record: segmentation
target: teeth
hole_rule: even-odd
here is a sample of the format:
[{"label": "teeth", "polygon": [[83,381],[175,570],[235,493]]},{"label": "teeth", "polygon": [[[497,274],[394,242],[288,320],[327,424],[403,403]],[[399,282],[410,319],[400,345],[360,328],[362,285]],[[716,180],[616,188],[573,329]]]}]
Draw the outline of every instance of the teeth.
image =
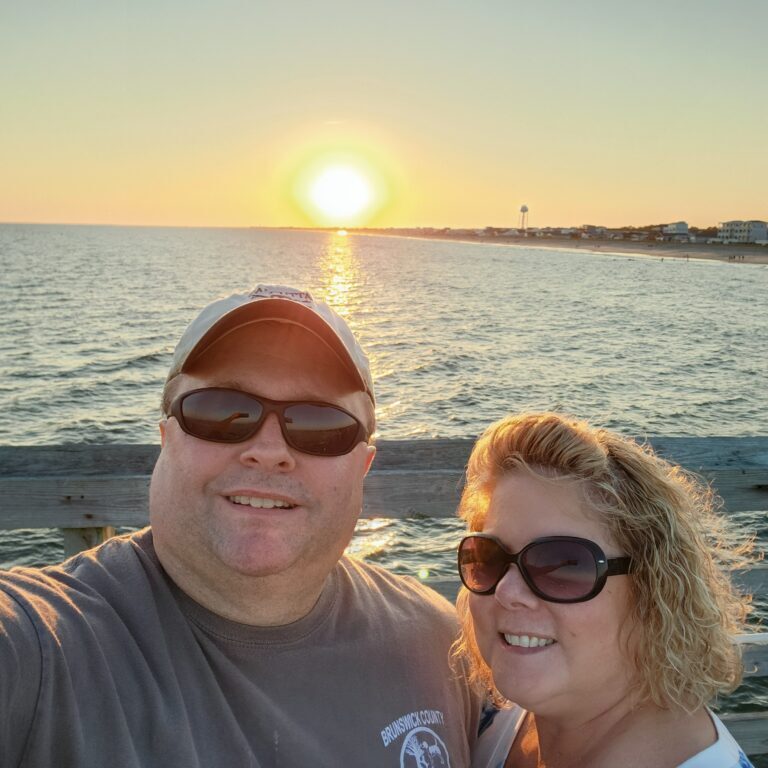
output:
[{"label": "teeth", "polygon": [[293,508],[293,505],[281,500],[268,498],[244,496],[233,496],[228,498],[233,502],[237,504],[263,509],[280,508]]},{"label": "teeth", "polygon": [[505,641],[512,646],[527,647],[531,647],[531,648],[548,646],[556,642],[554,639],[534,636],[522,635],[504,634]]}]

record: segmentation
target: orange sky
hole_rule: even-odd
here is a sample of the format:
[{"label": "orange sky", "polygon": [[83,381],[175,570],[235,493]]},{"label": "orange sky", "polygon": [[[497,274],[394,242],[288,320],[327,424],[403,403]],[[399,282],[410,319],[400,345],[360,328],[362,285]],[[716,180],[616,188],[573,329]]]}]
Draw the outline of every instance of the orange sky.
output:
[{"label": "orange sky", "polygon": [[289,4],[223,1],[214,8],[172,0],[157,8],[140,1],[127,10],[101,3],[60,4],[49,1],[4,9],[0,32],[0,85],[3,91],[0,148],[0,221],[18,221],[213,226],[284,226],[329,223],[306,203],[309,170],[341,161],[358,168],[371,184],[371,206],[347,223],[387,226],[512,226],[522,204],[528,204],[530,226],[597,224],[619,226],[684,220],[701,227],[734,218],[768,218],[767,106],[763,78],[768,68],[768,6],[761,0],[669,4],[654,0],[627,8],[605,0],[581,4],[551,0],[523,7],[499,0],[471,3],[396,0],[385,7],[348,2],[303,5],[301,15]]}]

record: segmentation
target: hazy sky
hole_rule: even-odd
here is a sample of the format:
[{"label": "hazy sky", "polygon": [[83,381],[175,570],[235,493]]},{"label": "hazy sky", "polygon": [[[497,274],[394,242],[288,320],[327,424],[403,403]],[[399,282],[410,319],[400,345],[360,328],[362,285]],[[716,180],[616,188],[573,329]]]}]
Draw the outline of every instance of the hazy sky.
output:
[{"label": "hazy sky", "polygon": [[517,224],[521,204],[528,204],[530,225],[639,224],[685,220],[700,227],[733,218],[768,218],[768,3],[764,0],[591,0],[462,0],[281,2],[134,0],[130,3],[28,0],[0,4],[0,221],[197,225],[302,225],[312,223],[295,201],[296,181],[309,165],[331,158],[358,158],[376,178],[379,209],[371,223],[387,226],[500,226]]}]

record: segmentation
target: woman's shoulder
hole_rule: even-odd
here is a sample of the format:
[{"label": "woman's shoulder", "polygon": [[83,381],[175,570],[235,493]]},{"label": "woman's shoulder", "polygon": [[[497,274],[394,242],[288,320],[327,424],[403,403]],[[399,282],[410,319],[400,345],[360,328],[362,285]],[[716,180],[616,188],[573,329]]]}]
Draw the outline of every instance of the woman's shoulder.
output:
[{"label": "woman's shoulder", "polygon": [[472,754],[471,768],[502,768],[505,762],[512,744],[523,721],[527,711],[516,705],[501,709],[489,704],[484,710],[481,718],[478,738]]},{"label": "woman's shoulder", "polygon": [[723,723],[711,710],[709,714],[715,726],[717,733],[717,741],[713,744],[682,763],[677,768],[755,768]]}]

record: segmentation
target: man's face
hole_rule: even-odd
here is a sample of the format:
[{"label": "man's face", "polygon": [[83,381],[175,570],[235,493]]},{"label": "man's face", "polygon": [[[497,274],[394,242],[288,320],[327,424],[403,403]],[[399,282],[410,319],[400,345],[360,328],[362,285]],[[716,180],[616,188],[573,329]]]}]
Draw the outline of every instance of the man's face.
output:
[{"label": "man's face", "polygon": [[[242,583],[242,577],[278,577],[282,586],[295,585],[295,589],[318,590],[350,540],[362,505],[362,484],[375,449],[361,442],[348,454],[331,458],[303,454],[285,444],[276,415],[270,414],[255,436],[241,443],[225,444],[205,441],[186,434],[172,416],[161,424],[162,448],[153,476],[150,497],[150,515],[157,554],[174,576],[182,572],[218,591],[222,585]],[[230,387],[275,400],[311,400],[338,404],[365,422],[365,394],[359,391],[327,346],[303,329],[289,324],[265,322],[245,326],[214,343],[179,380],[173,395],[201,387]]]}]

